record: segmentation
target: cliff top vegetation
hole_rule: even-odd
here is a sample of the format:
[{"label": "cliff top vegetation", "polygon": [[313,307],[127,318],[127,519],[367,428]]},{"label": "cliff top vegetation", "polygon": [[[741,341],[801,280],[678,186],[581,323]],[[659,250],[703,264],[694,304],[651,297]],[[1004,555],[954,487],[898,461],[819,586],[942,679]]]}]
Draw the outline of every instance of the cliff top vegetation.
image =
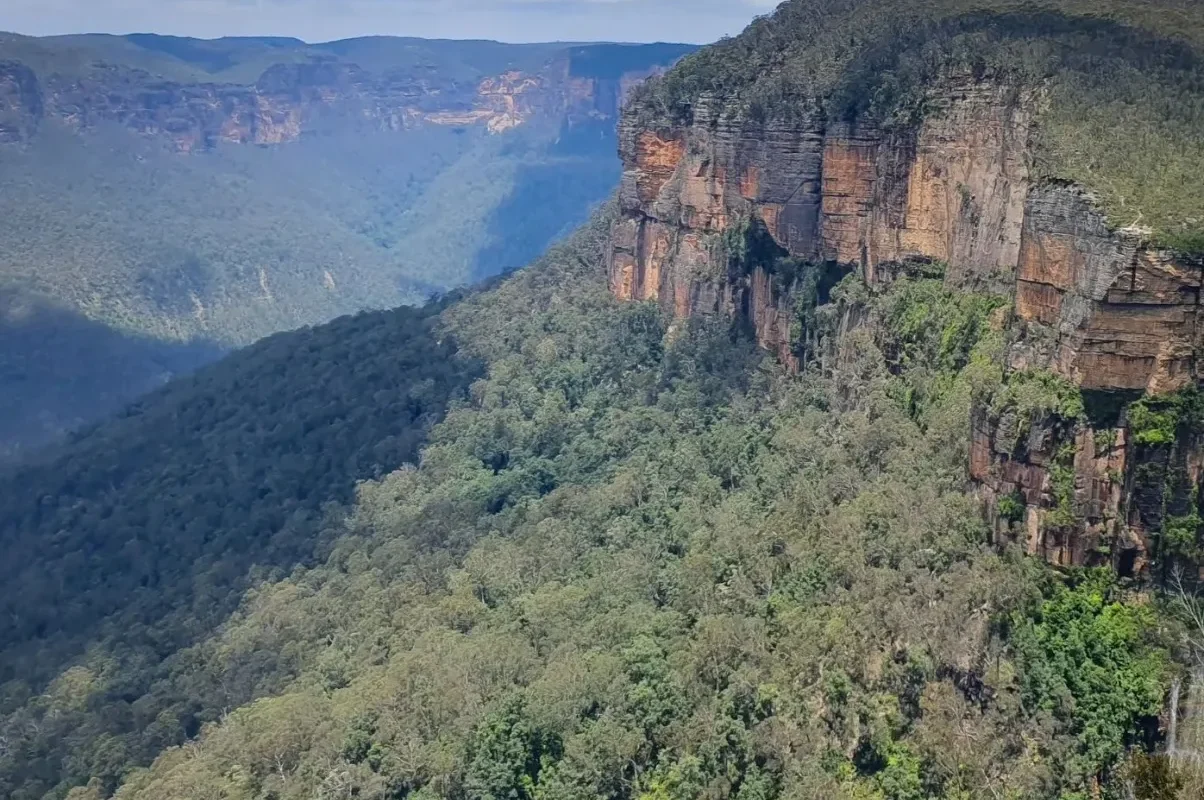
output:
[{"label": "cliff top vegetation", "polygon": [[855,120],[887,128],[914,128],[929,114],[950,80],[995,80],[1025,91],[1040,111],[1034,139],[1034,165],[1040,177],[1077,182],[1092,190],[1113,226],[1145,231],[1158,243],[1189,253],[1204,252],[1204,189],[1197,177],[1204,171],[1204,7],[1188,0],[1113,0],[1104,3],[1085,0],[928,0],[919,3],[896,0],[795,0],[753,23],[744,33],[688,56],[668,75],[645,86],[633,99],[630,112],[649,124],[688,124],[701,104],[720,104],[726,112],[752,120]]}]

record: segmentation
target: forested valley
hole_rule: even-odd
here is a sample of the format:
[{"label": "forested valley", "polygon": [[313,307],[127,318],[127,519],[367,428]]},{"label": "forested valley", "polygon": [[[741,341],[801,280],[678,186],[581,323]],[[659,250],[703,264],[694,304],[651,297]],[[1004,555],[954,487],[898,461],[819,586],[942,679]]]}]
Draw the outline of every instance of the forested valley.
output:
[{"label": "forested valley", "polygon": [[615,123],[624,88],[696,48],[680,45],[525,45],[374,37],[315,45],[287,39],[231,38],[211,41],[154,35],[29,37],[0,33],[0,384],[0,463],[16,463],[77,429],[112,415],[147,391],[263,337],[357,312],[425,302],[429,297],[523,266],[583,222],[616,185]]},{"label": "forested valley", "polygon": [[[856,335],[796,379],[723,321],[700,321],[669,331],[656,309],[611,300],[599,266],[609,220],[604,216],[534,266],[497,286],[440,309],[361,317],[304,334],[283,336],[145,402],[120,421],[83,436],[51,465],[5,484],[6,564],[2,792],[12,798],[161,798],[464,797],[468,798],[1087,797],[1097,778],[1144,766],[1128,749],[1152,733],[1183,630],[1154,604],[1136,602],[1107,571],[1056,574],[1018,551],[992,546],[966,483],[970,399],[1002,390],[992,298],[947,291],[934,279],[908,279],[873,297],[847,279],[817,313],[831,327],[856,314],[875,318],[882,336]],[[341,403],[388,376],[406,376],[403,394],[375,395],[370,419],[337,427]],[[214,505],[205,493],[234,478],[251,491],[245,500]],[[416,358],[431,336],[456,349],[437,359]],[[448,416],[430,428],[420,463],[406,461],[444,402]],[[247,588],[228,618],[224,597]],[[109,533],[128,518],[132,539]],[[322,490],[346,503],[319,506]]]}]

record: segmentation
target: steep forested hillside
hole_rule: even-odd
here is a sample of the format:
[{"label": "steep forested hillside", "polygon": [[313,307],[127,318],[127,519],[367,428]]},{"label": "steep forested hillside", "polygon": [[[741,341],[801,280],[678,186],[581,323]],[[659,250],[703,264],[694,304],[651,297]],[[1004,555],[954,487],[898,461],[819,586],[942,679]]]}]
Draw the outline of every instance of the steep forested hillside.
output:
[{"label": "steep forested hillside", "polygon": [[[36,796],[86,766],[62,759],[78,747],[91,748],[116,736],[117,762],[144,758],[196,728],[217,705],[175,704],[179,687],[161,698],[154,687],[174,669],[166,658],[211,633],[235,608],[245,587],[323,556],[322,544],[338,534],[340,507],[353,501],[357,481],[382,475],[416,459],[419,447],[454,398],[461,397],[479,369],[473,360],[458,358],[455,340],[434,330],[436,306],[353,316],[316,329],[275,336],[150,395],[115,420],[84,433],[32,466],[0,478],[0,535],[4,548],[0,682],[4,715],[27,704],[27,711],[5,719],[0,786],[2,796]],[[78,709],[90,723],[40,706],[35,698],[59,671],[84,655],[117,681]],[[154,707],[151,719],[130,706],[145,694],[140,707]],[[180,716],[150,724],[166,708]],[[32,733],[31,750],[19,742]]]},{"label": "steep forested hillside", "polygon": [[[20,550],[5,584],[8,609],[2,772],[6,796],[27,799],[89,783],[72,797],[172,798],[453,797],[480,798],[1073,797],[1123,773],[1128,747],[1147,741],[1172,674],[1173,637],[1151,606],[1134,603],[1106,572],[1057,576],[1012,550],[996,550],[966,489],[970,398],[999,386],[1001,333],[990,321],[994,299],[947,291],[932,279],[908,279],[873,297],[849,278],[816,313],[828,331],[866,320],[807,375],[791,378],[725,322],[700,320],[670,331],[654,307],[618,304],[607,296],[601,260],[609,220],[602,219],[526,272],[443,311],[436,326],[488,371],[432,432],[421,463],[362,484],[353,506],[302,526],[267,517],[298,502],[264,492],[300,467],[322,448],[265,458],[258,469],[219,455],[230,439],[176,447],[149,421],[174,416],[148,400],[142,412],[96,432],[54,468],[18,477],[5,491],[24,521],[4,542]],[[184,463],[152,471],[169,476],[212,465],[260,498],[248,506],[191,514],[205,503],[148,481],[141,497],[83,454],[155,464],[147,446]],[[312,381],[294,354],[300,346],[337,381],[348,359],[324,351],[342,338],[322,331],[268,342],[258,363],[287,381]],[[348,424],[326,438],[321,420],[254,377],[280,404],[220,430],[306,431],[330,445],[358,431]],[[219,628],[212,628],[222,590],[240,585],[250,565],[255,587]],[[160,531],[179,512],[190,518],[184,530],[155,544],[139,542],[138,531]],[[351,320],[364,340],[384,319]],[[218,400],[179,386],[201,408]],[[225,556],[230,534],[251,547]],[[57,545],[56,529],[89,544]],[[161,750],[151,769],[129,771]]]}]

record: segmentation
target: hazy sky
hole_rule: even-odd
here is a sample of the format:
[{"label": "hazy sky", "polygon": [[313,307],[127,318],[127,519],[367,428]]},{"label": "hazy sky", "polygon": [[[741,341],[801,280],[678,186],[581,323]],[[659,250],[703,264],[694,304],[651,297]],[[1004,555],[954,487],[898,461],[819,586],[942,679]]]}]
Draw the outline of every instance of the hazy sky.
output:
[{"label": "hazy sky", "polygon": [[488,38],[508,41],[591,40],[710,42],[725,34],[736,34],[756,15],[771,11],[781,0],[0,0],[0,29],[35,35],[86,32],[149,32],[208,37],[227,35],[291,35],[314,42],[370,34],[383,34],[449,38]]}]

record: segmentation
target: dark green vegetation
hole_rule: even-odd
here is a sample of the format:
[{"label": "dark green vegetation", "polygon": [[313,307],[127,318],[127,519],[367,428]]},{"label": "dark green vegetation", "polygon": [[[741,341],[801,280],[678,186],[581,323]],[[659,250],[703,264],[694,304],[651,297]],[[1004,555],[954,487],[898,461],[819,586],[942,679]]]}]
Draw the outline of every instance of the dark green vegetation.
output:
[{"label": "dark green vegetation", "polygon": [[[700,320],[671,333],[655,307],[611,301],[603,281],[604,217],[527,271],[443,309],[358,318],[303,334],[278,337],[242,356],[253,375],[226,364],[170,389],[67,449],[56,469],[22,473],[8,495],[26,520],[7,581],[4,668],[23,677],[4,686],[0,794],[17,799],[64,796],[134,800],[290,798],[604,798],[642,800],[845,798],[860,800],[1087,798],[1098,780],[1110,791],[1146,762],[1127,767],[1128,748],[1140,744],[1172,675],[1170,633],[1153,609],[1136,605],[1102,572],[1056,577],[1041,564],[990,544],[966,477],[971,399],[1000,391],[1002,337],[985,322],[995,301],[943,290],[935,280],[905,278],[879,297],[842,283],[809,322],[823,330],[850,312],[867,322],[823,355],[830,368],[790,377],[723,322]],[[390,374],[428,415],[469,374],[470,362],[440,357],[424,384],[408,375],[406,354],[433,335],[486,370],[430,433],[421,462],[362,484],[350,506],[314,504],[332,487],[390,459],[364,456],[372,424],[343,425],[283,387],[337,386],[354,374]],[[116,465],[158,458],[154,475],[194,475],[190,488],[218,478],[262,496],[228,515],[206,507],[204,492],[168,490],[136,472],[118,489]],[[205,438],[177,434],[172,397],[212,418],[237,385],[276,398]],[[298,444],[291,455],[250,444],[242,451],[222,432],[248,428]],[[403,408],[358,389],[374,420],[393,420]],[[246,584],[254,584],[221,626],[223,591]],[[337,478],[325,485],[302,469],[317,456]],[[86,550],[57,543],[92,530]],[[173,438],[185,445],[142,450]]]},{"label": "dark green vegetation", "polygon": [[[355,312],[423,302],[428,296],[524,265],[582,222],[619,180],[613,119],[568,119],[561,86],[531,102],[542,104],[525,124],[494,136],[483,125],[423,125],[396,132],[365,123],[357,106],[340,107],[305,129],[299,141],[269,146],[219,144],[182,155],[167,134],[198,127],[213,136],[221,127],[198,110],[211,100],[186,94],[217,86],[236,100],[282,65],[309,66],[269,97],[274,118],[284,119],[316,90],[362,93],[370,79],[384,81],[399,109],[470,111],[481,80],[515,69],[537,76],[561,59],[574,76],[597,80],[601,106],[618,106],[617,81],[622,74],[668,63],[693,47],[673,45],[623,46],[512,45],[378,38],[308,46],[292,40],[236,39],[205,41],[157,36],[28,38],[5,35],[0,37],[0,93],[9,89],[5,69],[28,68],[38,85],[27,140],[3,142],[11,97],[0,98],[0,292],[94,327],[107,345],[80,348],[62,335],[28,350],[6,350],[0,385],[15,433],[0,432],[0,458],[54,439],[64,431],[105,416],[144,391],[195,365],[194,354],[214,355],[281,331]],[[77,132],[47,110],[56,103],[85,118],[107,104],[145,115],[171,108],[168,122],[108,121]],[[42,377],[22,364],[55,363],[58,400],[46,403]],[[0,317],[0,336],[17,345],[28,339],[29,328]],[[354,81],[328,78],[337,69],[353,70]]]},{"label": "dark green vegetation", "polygon": [[1045,109],[1038,119],[1038,172],[1046,177],[1077,181],[1096,192],[1111,223],[1144,232],[1163,245],[1193,253],[1204,253],[1204,187],[1198,177],[1204,173],[1204,67],[1199,48],[1204,45],[1204,10],[1193,0],[925,0],[908,4],[889,0],[821,0],[789,3],[737,36],[691,55],[665,79],[650,84],[639,94],[638,111],[648,120],[690,121],[695,102],[706,93],[736,104],[749,119],[818,117],[836,120],[858,117],[899,129],[913,128],[931,109],[933,94],[945,82],[992,76],[1015,88],[1017,98]]},{"label": "dark green vegetation", "polygon": [[[337,536],[337,508],[353,501],[356,481],[379,476],[414,460],[429,430],[478,372],[473,360],[457,359],[454,339],[435,332],[436,305],[420,311],[404,309],[345,318],[324,327],[273,337],[150,395],[105,426],[84,433],[39,464],[0,479],[0,539],[7,554],[2,564],[0,714],[26,709],[5,721],[0,796],[14,797],[12,757],[29,758],[20,771],[23,796],[37,796],[77,770],[95,770],[97,762],[59,762],[67,747],[101,748],[92,757],[122,762],[147,759],[163,746],[189,734],[231,698],[201,673],[191,673],[183,650],[228,617],[244,588],[316,558],[324,540]],[[30,697],[87,650],[86,660],[116,681],[70,714]],[[11,747],[13,734],[31,722],[29,749]],[[163,682],[188,673],[188,689]]]}]

